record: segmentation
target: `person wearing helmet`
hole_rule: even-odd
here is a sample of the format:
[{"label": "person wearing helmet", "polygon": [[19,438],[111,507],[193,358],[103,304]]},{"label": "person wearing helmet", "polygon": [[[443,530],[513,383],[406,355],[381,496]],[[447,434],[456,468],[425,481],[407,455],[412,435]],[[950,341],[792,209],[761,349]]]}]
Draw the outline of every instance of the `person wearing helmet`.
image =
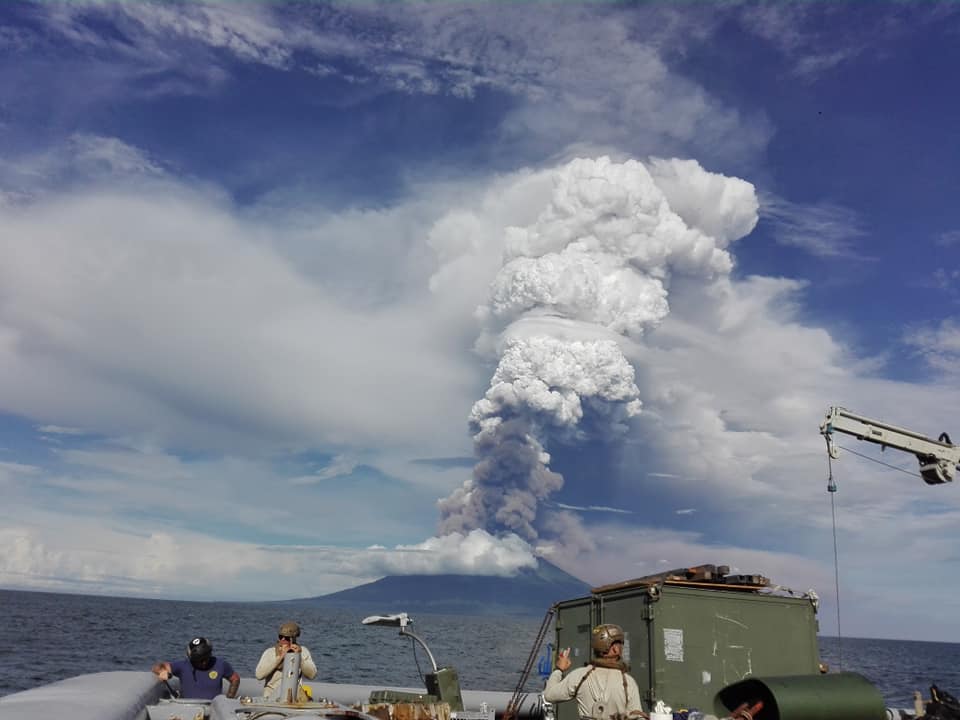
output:
[{"label": "person wearing helmet", "polygon": [[169,662],[162,661],[154,664],[152,671],[164,682],[172,675],[180,679],[180,696],[184,698],[211,699],[223,692],[222,682],[226,679],[229,683],[227,697],[234,698],[237,693],[240,677],[229,662],[214,655],[212,645],[205,637],[194,637],[188,645],[186,655],[188,659]]},{"label": "person wearing helmet", "polygon": [[612,624],[603,624],[594,627],[591,633],[591,643],[592,657],[589,663],[572,671],[564,677],[563,673],[571,667],[570,647],[560,651],[556,660],[555,668],[548,679],[543,694],[544,700],[554,703],[577,699],[579,716],[585,720],[621,720],[625,718],[642,716],[642,710],[638,686],[622,659],[625,634],[620,626]]},{"label": "person wearing helmet", "polygon": [[288,621],[281,625],[278,632],[278,639],[275,644],[264,651],[255,669],[255,678],[264,681],[264,696],[276,699],[279,694],[283,673],[282,673],[284,657],[288,652],[300,653],[300,668],[301,676],[311,679],[317,676],[317,668],[308,649],[297,642],[302,630],[296,622]]}]

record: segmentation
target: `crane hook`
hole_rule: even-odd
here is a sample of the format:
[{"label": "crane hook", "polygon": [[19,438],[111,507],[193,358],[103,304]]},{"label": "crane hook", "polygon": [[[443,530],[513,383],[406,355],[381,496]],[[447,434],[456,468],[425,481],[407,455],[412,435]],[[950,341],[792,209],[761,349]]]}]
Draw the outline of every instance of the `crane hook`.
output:
[{"label": "crane hook", "polygon": [[826,441],[828,454],[828,482],[827,486],[828,492],[833,493],[837,492],[837,486],[832,473],[832,459],[837,459],[839,456],[839,449],[833,441],[832,434],[833,433],[827,432],[824,435]]}]

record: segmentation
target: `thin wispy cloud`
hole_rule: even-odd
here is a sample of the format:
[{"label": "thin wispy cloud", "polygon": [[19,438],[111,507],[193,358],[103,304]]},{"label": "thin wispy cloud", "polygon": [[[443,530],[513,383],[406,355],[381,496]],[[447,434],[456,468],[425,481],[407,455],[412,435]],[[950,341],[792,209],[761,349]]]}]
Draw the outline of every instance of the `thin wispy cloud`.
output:
[{"label": "thin wispy cloud", "polygon": [[935,287],[952,295],[956,295],[960,286],[960,269],[949,269],[941,267],[934,270],[931,275],[931,284]]},{"label": "thin wispy cloud", "polygon": [[43,471],[41,467],[21,463],[0,461],[0,472],[22,474],[35,475]]},{"label": "thin wispy cloud", "polygon": [[960,245],[960,230],[952,230],[943,232],[937,236],[935,240],[938,245],[945,247],[952,247]]},{"label": "thin wispy cloud", "polygon": [[[888,48],[920,26],[944,22],[956,16],[957,8],[948,3],[929,3],[911,8],[908,22],[904,16],[904,8],[898,4],[862,5],[844,8],[828,3],[770,3],[741,5],[734,11],[745,28],[770,43],[791,63],[791,75],[805,83],[812,83],[821,75],[855,62],[865,55],[886,55]],[[850,24],[848,14],[851,9],[857,20]]]},{"label": "thin wispy cloud", "polygon": [[778,243],[799,248],[816,256],[825,258],[840,257],[867,259],[870,255],[859,250],[857,243],[867,232],[862,219],[854,210],[826,202],[811,205],[796,203],[770,193],[764,193],[761,197],[761,218],[770,224],[772,234]]},{"label": "thin wispy cloud", "polygon": [[76,436],[85,434],[84,430],[76,428],[66,427],[55,425],[43,425],[37,427],[37,430],[42,433],[56,435],[65,435]]},{"label": "thin wispy cloud", "polygon": [[903,341],[932,368],[939,372],[946,373],[952,376],[960,375],[960,322],[955,318],[947,318],[939,323],[917,327],[907,332]]},{"label": "thin wispy cloud", "polygon": [[103,183],[135,185],[146,181],[161,180],[166,176],[165,170],[153,162],[145,152],[118,139],[91,134],[73,133],[61,144],[41,151],[24,153],[13,157],[0,157],[0,188],[6,189],[12,204],[23,206],[30,200],[37,200],[55,191]]},{"label": "thin wispy cloud", "polygon": [[552,503],[552,505],[561,509],[582,512],[610,513],[617,514],[633,514],[633,511],[620,508],[616,508],[604,506],[594,506],[596,505],[582,506],[571,505],[559,503]]},{"label": "thin wispy cloud", "polygon": [[289,482],[294,485],[306,485],[324,482],[340,478],[344,478],[352,474],[359,464],[358,460],[350,456],[338,455],[331,460],[326,466],[314,473],[308,475],[292,478]]}]

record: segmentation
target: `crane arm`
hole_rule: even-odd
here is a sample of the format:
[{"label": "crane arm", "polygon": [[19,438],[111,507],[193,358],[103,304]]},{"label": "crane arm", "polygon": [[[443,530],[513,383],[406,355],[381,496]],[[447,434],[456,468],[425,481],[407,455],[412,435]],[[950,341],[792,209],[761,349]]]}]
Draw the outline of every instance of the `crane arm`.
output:
[{"label": "crane arm", "polygon": [[839,450],[833,441],[833,432],[841,432],[871,442],[913,454],[918,458],[921,476],[927,484],[942,484],[953,480],[960,462],[960,446],[953,445],[946,433],[942,433],[939,440],[934,440],[918,433],[853,413],[841,407],[831,407],[820,427],[821,434],[825,436],[831,458],[837,458]]}]

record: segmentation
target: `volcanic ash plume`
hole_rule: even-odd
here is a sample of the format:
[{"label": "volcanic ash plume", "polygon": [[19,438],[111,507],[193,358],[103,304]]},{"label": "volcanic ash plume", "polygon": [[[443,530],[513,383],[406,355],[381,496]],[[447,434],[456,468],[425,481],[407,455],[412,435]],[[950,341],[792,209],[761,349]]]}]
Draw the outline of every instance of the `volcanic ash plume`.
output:
[{"label": "volcanic ash plume", "polygon": [[639,411],[638,390],[633,379],[633,370],[614,341],[568,342],[545,336],[508,340],[486,396],[473,405],[470,421],[477,461],[472,480],[441,502],[442,532],[463,532],[479,526],[495,533],[513,532],[530,541],[536,540],[537,504],[562,487],[563,477],[547,468],[550,458],[537,436],[564,437],[574,440],[581,436],[584,414],[601,419],[604,427],[625,429],[625,419]]},{"label": "volcanic ash plume", "polygon": [[[532,543],[548,528],[571,524],[542,516],[541,502],[562,487],[563,477],[549,469],[549,442],[571,443],[596,437],[609,438],[626,431],[628,419],[640,411],[641,404],[633,370],[619,347],[617,337],[639,338],[669,314],[667,285],[672,272],[709,278],[728,273],[733,263],[724,245],[753,228],[757,207],[752,186],[739,180],[708,173],[693,161],[655,161],[652,166],[664,185],[663,191],[645,166],[635,160],[617,164],[605,158],[575,160],[557,171],[551,201],[531,226],[507,228],[503,265],[491,285],[489,302],[477,311],[485,327],[478,347],[496,346],[500,361],[484,397],[475,403],[469,419],[478,461],[471,479],[440,503],[442,533],[482,528],[494,534],[514,533]],[[683,215],[715,234],[690,226],[670,206],[668,195],[683,207]]]}]

